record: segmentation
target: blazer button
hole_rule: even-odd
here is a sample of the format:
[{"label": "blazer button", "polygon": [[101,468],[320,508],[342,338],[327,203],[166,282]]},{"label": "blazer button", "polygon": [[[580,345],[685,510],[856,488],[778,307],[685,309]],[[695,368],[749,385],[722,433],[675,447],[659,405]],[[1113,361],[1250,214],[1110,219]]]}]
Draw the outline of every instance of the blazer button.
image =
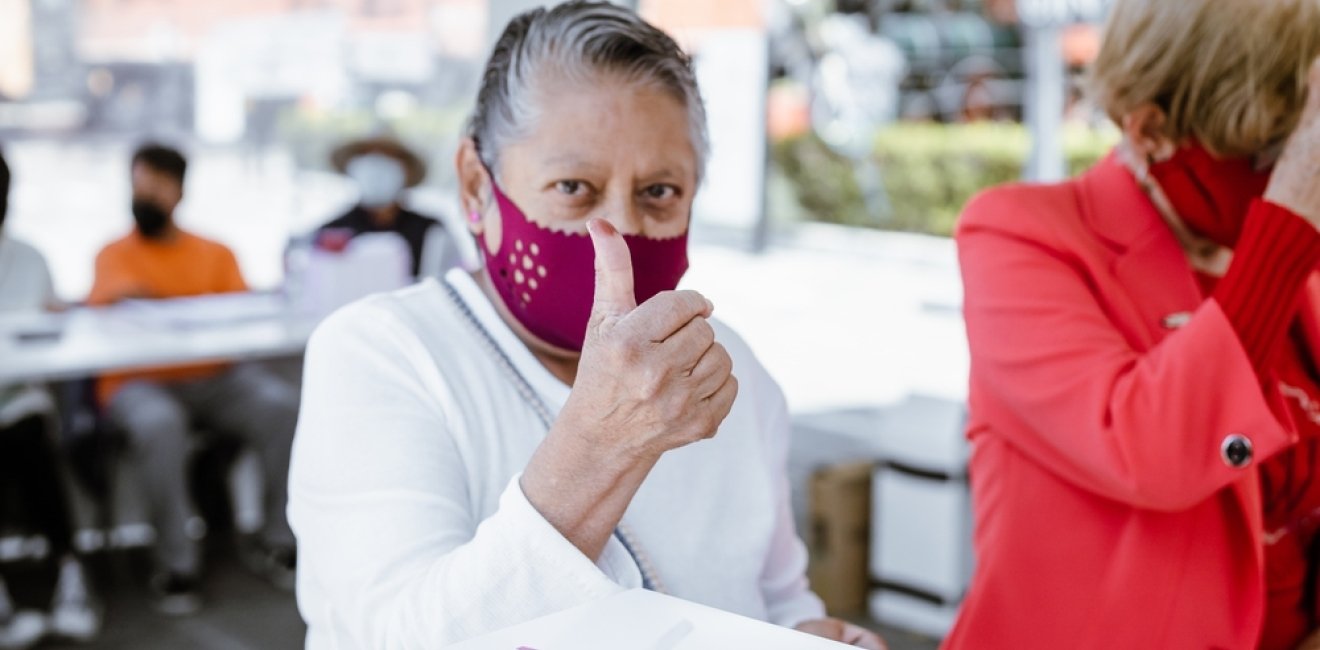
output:
[{"label": "blazer button", "polygon": [[1246,436],[1239,434],[1231,434],[1225,438],[1221,446],[1221,452],[1224,462],[1232,468],[1243,468],[1250,464],[1254,453],[1252,443]]}]

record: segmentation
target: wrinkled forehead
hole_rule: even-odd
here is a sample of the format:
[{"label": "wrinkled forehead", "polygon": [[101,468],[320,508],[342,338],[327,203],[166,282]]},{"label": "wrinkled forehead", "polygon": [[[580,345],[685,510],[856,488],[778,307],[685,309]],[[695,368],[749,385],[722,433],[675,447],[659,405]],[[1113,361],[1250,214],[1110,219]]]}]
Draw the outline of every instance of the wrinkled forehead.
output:
[{"label": "wrinkled forehead", "polygon": [[551,76],[534,91],[535,108],[519,133],[497,153],[498,173],[509,173],[509,167],[529,164],[557,169],[580,170],[597,174],[630,173],[639,176],[671,175],[677,179],[696,180],[700,164],[697,146],[692,140],[692,127],[686,104],[660,84],[604,76],[594,82],[555,81]]}]

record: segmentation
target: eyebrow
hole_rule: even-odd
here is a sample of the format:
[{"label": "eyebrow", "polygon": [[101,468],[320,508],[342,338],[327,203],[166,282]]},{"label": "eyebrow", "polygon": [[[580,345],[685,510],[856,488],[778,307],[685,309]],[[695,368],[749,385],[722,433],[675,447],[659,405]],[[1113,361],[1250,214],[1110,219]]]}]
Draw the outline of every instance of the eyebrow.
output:
[{"label": "eyebrow", "polygon": [[[574,167],[583,168],[592,172],[600,171],[608,166],[590,162],[575,154],[569,153],[551,154],[541,159],[540,164],[547,167],[557,166],[564,167]],[[645,182],[668,181],[682,181],[687,177],[681,170],[672,166],[665,166],[653,172],[638,177],[634,180]]]},{"label": "eyebrow", "polygon": [[574,154],[569,153],[567,154],[558,154],[549,156],[541,159],[540,163],[547,166],[554,165],[592,167],[597,167],[598,165],[589,162]]},{"label": "eyebrow", "polygon": [[671,167],[665,167],[653,173],[638,177],[638,180],[644,182],[669,181],[683,181],[688,177],[681,172]]}]

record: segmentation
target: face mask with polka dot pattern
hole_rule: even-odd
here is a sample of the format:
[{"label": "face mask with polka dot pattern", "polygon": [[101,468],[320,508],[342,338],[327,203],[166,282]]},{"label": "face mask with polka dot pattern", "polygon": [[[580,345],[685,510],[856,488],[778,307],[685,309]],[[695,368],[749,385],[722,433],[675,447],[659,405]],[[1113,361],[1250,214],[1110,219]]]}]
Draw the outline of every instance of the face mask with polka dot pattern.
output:
[{"label": "face mask with polka dot pattern", "polygon": [[[528,331],[553,346],[574,351],[582,349],[592,308],[595,288],[594,249],[589,234],[552,231],[533,222],[491,181],[501,218],[502,234],[498,250],[492,254],[487,246],[479,244],[491,279],[507,308]],[[623,235],[631,253],[634,272],[634,290],[637,302],[641,304],[661,292],[675,289],[688,268],[687,232],[680,236],[667,239],[657,239],[636,235]]]}]

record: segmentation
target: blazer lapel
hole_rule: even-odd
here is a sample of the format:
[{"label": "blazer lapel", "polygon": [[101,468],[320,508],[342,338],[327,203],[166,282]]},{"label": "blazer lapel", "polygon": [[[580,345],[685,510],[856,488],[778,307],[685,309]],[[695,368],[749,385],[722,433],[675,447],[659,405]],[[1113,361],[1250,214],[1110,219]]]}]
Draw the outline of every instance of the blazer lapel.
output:
[{"label": "blazer lapel", "polygon": [[1079,180],[1080,205],[1084,218],[1112,253],[1110,269],[1119,291],[1104,291],[1116,316],[1137,349],[1147,350],[1182,325],[1204,300],[1186,256],[1172,233],[1126,169],[1112,154]]}]

